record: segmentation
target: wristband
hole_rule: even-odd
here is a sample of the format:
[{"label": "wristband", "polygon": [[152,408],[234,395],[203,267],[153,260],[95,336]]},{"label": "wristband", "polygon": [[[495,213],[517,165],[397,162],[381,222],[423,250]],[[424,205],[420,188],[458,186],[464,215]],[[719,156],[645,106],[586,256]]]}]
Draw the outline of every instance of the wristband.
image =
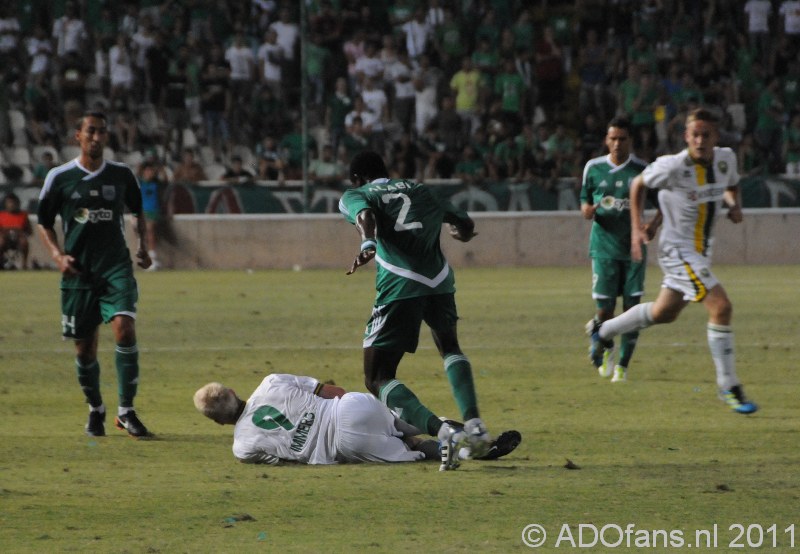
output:
[{"label": "wristband", "polygon": [[373,239],[365,239],[361,244],[360,249],[362,252],[366,250],[371,249],[376,250],[377,244],[375,240]]}]

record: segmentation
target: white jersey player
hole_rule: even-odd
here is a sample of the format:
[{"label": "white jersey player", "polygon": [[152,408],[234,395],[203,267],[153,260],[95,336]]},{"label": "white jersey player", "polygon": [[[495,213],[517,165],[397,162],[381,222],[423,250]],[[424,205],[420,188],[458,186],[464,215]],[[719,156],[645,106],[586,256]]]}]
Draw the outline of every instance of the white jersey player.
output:
[{"label": "white jersey player", "polygon": [[715,366],[720,398],[735,412],[746,414],[756,412],[757,406],[746,399],[736,373],[732,326],[732,305],[724,288],[711,271],[711,233],[715,217],[724,204],[729,219],[735,223],[742,221],[736,156],[731,149],[715,147],[718,139],[717,119],[709,110],[701,108],[691,112],[687,118],[685,136],[687,149],[678,154],[660,157],[631,182],[631,256],[633,260],[642,260],[642,245],[648,241],[642,222],[646,188],[657,189],[663,224],[659,246],[659,264],[664,274],[661,291],[655,301],[637,305],[619,316],[587,329],[592,339],[592,357],[601,360],[605,349],[609,347],[614,336],[674,321],[689,302],[702,302],[709,314],[707,329],[708,343]]},{"label": "white jersey player", "polygon": [[659,251],[666,252],[673,247],[711,259],[712,227],[715,216],[720,211],[727,192],[735,187],[739,180],[736,155],[730,148],[713,147],[710,162],[704,164],[694,161],[687,149],[677,154],[659,157],[643,171],[642,178],[645,187],[658,190],[659,203],[666,219],[659,240]]},{"label": "white jersey player", "polygon": [[[426,453],[411,448],[403,439],[409,440],[416,430],[398,419],[371,394],[353,392],[347,393],[340,387],[319,382],[317,379],[286,374],[272,374],[266,377],[246,402],[237,397],[233,390],[218,383],[209,383],[197,391],[194,397],[195,406],[205,415],[219,424],[235,424],[233,451],[235,457],[245,463],[275,464],[281,461],[291,461],[312,464],[331,464],[341,462],[407,462],[425,459]],[[433,441],[424,441],[434,443],[431,455],[438,458],[438,445]]]}]

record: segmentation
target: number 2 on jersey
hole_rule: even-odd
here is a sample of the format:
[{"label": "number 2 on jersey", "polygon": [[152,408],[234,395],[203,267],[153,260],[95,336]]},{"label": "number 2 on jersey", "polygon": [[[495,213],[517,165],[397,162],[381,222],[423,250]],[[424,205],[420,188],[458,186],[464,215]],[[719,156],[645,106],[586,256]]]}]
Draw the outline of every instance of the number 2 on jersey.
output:
[{"label": "number 2 on jersey", "polygon": [[423,226],[421,222],[406,222],[406,218],[411,206],[411,199],[406,194],[400,193],[388,193],[381,196],[382,203],[389,204],[393,200],[397,198],[401,199],[403,204],[400,210],[394,226],[394,231],[406,231],[414,229],[421,229]]}]

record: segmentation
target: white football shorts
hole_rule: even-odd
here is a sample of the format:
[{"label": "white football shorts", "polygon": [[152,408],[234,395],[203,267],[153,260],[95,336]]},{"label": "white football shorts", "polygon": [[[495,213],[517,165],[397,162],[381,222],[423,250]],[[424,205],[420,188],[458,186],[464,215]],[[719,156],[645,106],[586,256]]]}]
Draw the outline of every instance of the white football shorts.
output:
[{"label": "white football shorts", "polygon": [[684,300],[692,302],[701,302],[712,288],[720,283],[711,270],[711,259],[689,249],[683,249],[676,247],[669,248],[660,250],[658,260],[664,275],[662,286],[683,293]]},{"label": "white football shorts", "polygon": [[396,428],[393,414],[376,398],[371,394],[352,392],[344,395],[337,404],[337,413],[336,446],[339,460],[353,462],[408,462],[424,459],[424,453],[411,450],[402,440],[402,433]]}]

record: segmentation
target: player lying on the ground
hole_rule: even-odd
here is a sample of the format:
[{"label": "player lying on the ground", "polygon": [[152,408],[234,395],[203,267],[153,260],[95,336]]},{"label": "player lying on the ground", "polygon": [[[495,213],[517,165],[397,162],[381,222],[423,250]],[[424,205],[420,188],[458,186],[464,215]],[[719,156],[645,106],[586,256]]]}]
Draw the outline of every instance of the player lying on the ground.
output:
[{"label": "player lying on the ground", "polygon": [[[194,394],[194,403],[198,410],[217,423],[235,425],[233,451],[235,457],[245,463],[275,464],[281,461],[291,461],[312,464],[330,464],[340,462],[405,462],[440,458],[439,441],[419,439],[418,430],[397,418],[373,396],[365,393],[347,392],[339,386],[322,383],[315,378],[281,374],[272,374],[266,377],[246,402],[237,396],[233,390],[218,383],[208,383]],[[492,445],[492,459],[512,452],[519,442],[519,434],[503,433]],[[447,447],[458,448],[458,443]]]}]

